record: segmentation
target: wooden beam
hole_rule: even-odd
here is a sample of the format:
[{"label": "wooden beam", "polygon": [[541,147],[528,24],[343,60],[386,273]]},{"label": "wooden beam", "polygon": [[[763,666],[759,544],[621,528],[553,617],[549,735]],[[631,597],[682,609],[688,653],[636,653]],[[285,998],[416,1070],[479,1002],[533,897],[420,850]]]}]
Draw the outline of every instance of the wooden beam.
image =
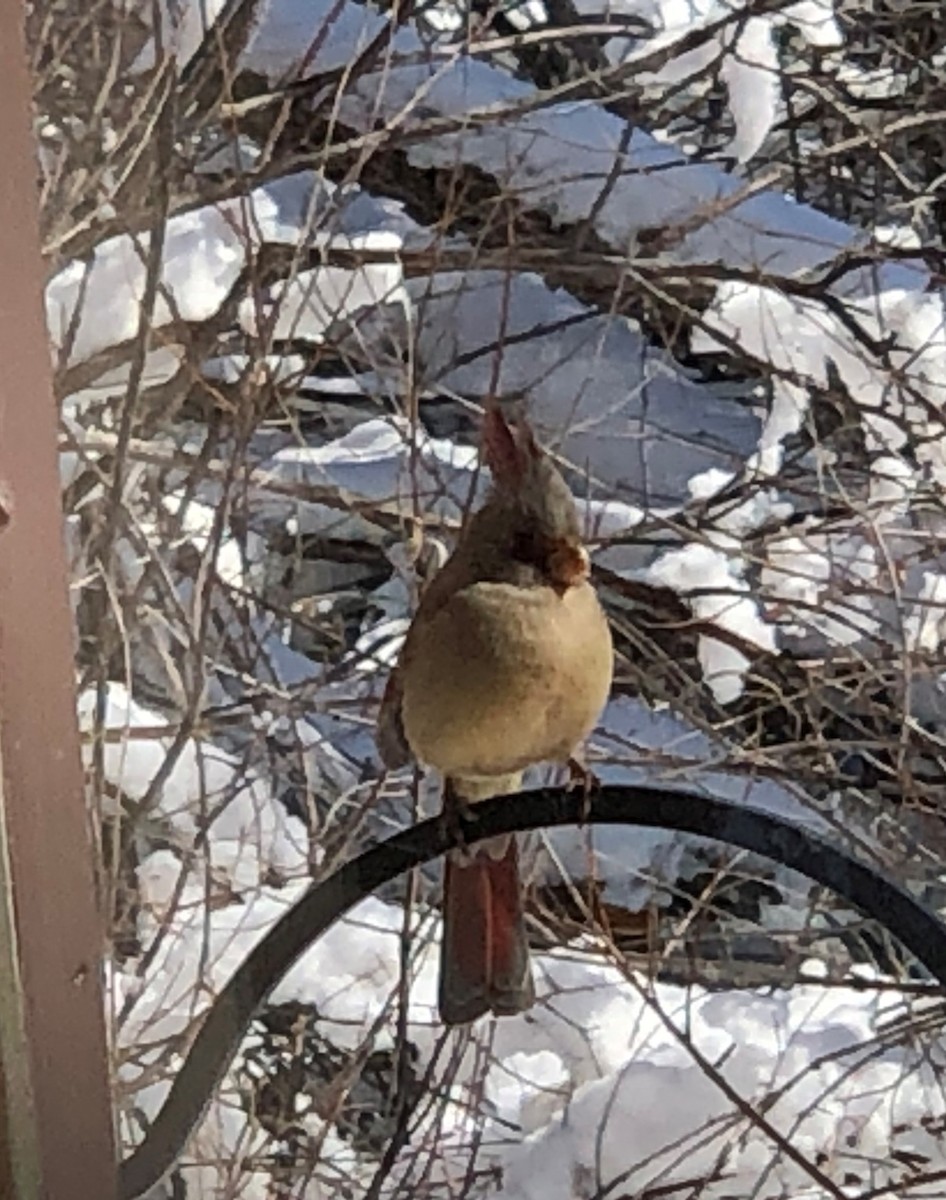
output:
[{"label": "wooden beam", "polygon": [[0,1019],[6,1103],[6,1170],[26,1200],[30,1173],[15,1157],[35,1138],[43,1200],[115,1200],[116,1170],[102,982],[104,926],[97,908],[76,721],[72,617],[68,599],[57,447],[58,417],[54,401],[42,296],[43,282],[37,214],[37,171],[21,0],[0,0],[0,413],[0,767],[2,771],[2,809],[9,851],[5,898],[12,901],[16,926],[2,939],[17,971],[6,975],[6,997],[14,986],[22,1016],[18,1046],[15,1015]]}]

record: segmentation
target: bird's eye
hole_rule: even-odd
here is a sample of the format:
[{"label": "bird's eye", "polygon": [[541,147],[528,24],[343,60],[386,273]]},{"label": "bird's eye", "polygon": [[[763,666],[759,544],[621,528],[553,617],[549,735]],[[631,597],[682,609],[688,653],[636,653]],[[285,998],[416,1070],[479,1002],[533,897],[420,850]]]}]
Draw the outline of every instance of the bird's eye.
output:
[{"label": "bird's eye", "polygon": [[534,533],[526,532],[518,532],[515,536],[512,547],[512,556],[516,561],[536,567],[541,566],[544,555],[541,547]]}]

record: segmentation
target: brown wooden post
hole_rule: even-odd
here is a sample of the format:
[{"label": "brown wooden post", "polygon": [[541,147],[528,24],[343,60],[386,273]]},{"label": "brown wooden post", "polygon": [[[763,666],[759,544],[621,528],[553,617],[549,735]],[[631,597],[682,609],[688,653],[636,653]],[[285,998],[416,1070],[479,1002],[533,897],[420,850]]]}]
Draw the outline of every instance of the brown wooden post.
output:
[{"label": "brown wooden post", "polygon": [[29,1140],[38,1148],[43,1200],[115,1200],[116,1172],[101,971],[105,931],[96,905],[88,821],[84,801],[75,708],[72,621],[68,602],[57,452],[58,417],[52,395],[50,360],[42,302],[42,274],[36,206],[37,175],[21,0],[0,0],[0,487],[0,766],[15,927],[14,943],[22,988],[5,971],[6,999],[19,996],[28,1054],[18,1054],[16,1014],[0,1015],[5,1107],[0,1149],[8,1151],[0,1175],[31,1200]]}]

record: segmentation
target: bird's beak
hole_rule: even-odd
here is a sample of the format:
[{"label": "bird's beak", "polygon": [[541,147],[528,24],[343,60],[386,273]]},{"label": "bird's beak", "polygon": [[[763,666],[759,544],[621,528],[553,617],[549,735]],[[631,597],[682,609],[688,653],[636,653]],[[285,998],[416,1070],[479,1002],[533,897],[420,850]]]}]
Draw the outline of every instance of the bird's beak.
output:
[{"label": "bird's beak", "polygon": [[574,586],[588,579],[590,572],[590,559],[587,551],[581,544],[562,539],[555,542],[550,550],[548,562],[549,574],[554,582],[565,587]]}]

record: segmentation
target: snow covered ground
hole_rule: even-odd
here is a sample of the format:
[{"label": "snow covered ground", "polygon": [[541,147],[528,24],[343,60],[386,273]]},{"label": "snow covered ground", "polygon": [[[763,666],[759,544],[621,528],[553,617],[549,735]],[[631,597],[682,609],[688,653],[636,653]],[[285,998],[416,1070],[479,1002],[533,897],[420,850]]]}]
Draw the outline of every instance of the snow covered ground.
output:
[{"label": "snow covered ground", "polygon": [[[477,1025],[458,1059],[443,1063],[436,1009],[438,917],[419,910],[411,923],[410,990],[404,1033],[416,1053],[415,1071],[432,1070],[431,1089],[445,1089],[442,1105],[418,1116],[411,1140],[392,1165],[383,1195],[426,1183],[447,1188],[471,1166],[502,1185],[475,1193],[533,1200],[591,1195],[618,1182],[635,1193],[705,1182],[705,1195],[857,1195],[908,1177],[910,1164],[940,1162],[946,1105],[941,1085],[942,1049],[927,1037],[903,1035],[925,1006],[863,967],[849,986],[819,981],[825,966],[816,961],[802,965],[808,984],[775,991],[707,990],[659,983],[613,964],[605,946],[590,936],[537,957],[539,1003],[529,1015]],[[213,995],[306,885],[302,870],[305,830],[259,787],[248,785],[240,764],[222,757],[203,771],[189,746],[164,786],[160,807],[172,818],[229,793],[238,799],[223,829],[212,828],[205,859],[182,877],[180,856],[168,850],[154,851],[139,865],[140,935],[158,947],[144,980],[114,974],[123,1045],[159,1047],[182,1033],[193,1019],[195,997]],[[368,1035],[373,1051],[393,1047],[405,921],[400,906],[368,898],[313,945],[276,989],[272,1002],[314,1005],[321,1034],[343,1050],[355,1051]],[[190,1150],[197,1162],[230,1164],[265,1147],[266,1135],[250,1132],[231,1081],[205,1120]],[[136,707],[117,688],[107,710],[110,723],[130,730],[128,744],[109,753],[106,774],[134,794],[145,793],[160,761],[160,745],[135,743],[134,728],[153,728],[160,717]],[[333,1196],[332,1175],[344,1166],[348,1187],[367,1186],[377,1162],[357,1154],[315,1113],[298,1119],[312,1138],[327,1137],[309,1196]],[[630,835],[606,842],[598,866],[605,881],[637,869],[675,877],[683,850],[678,846],[671,865],[667,839]],[[207,870],[239,887],[242,901],[207,912]],[[187,1168],[188,1194],[211,1195],[221,1182],[218,1165]],[[153,1116],[167,1090],[160,1082],[136,1090],[136,1104]],[[264,1198],[269,1185],[264,1174],[243,1181],[241,1195]],[[262,880],[271,869],[287,882],[275,888]],[[132,1080],[151,1054],[122,1073]],[[186,825],[175,829],[186,845]]]}]

